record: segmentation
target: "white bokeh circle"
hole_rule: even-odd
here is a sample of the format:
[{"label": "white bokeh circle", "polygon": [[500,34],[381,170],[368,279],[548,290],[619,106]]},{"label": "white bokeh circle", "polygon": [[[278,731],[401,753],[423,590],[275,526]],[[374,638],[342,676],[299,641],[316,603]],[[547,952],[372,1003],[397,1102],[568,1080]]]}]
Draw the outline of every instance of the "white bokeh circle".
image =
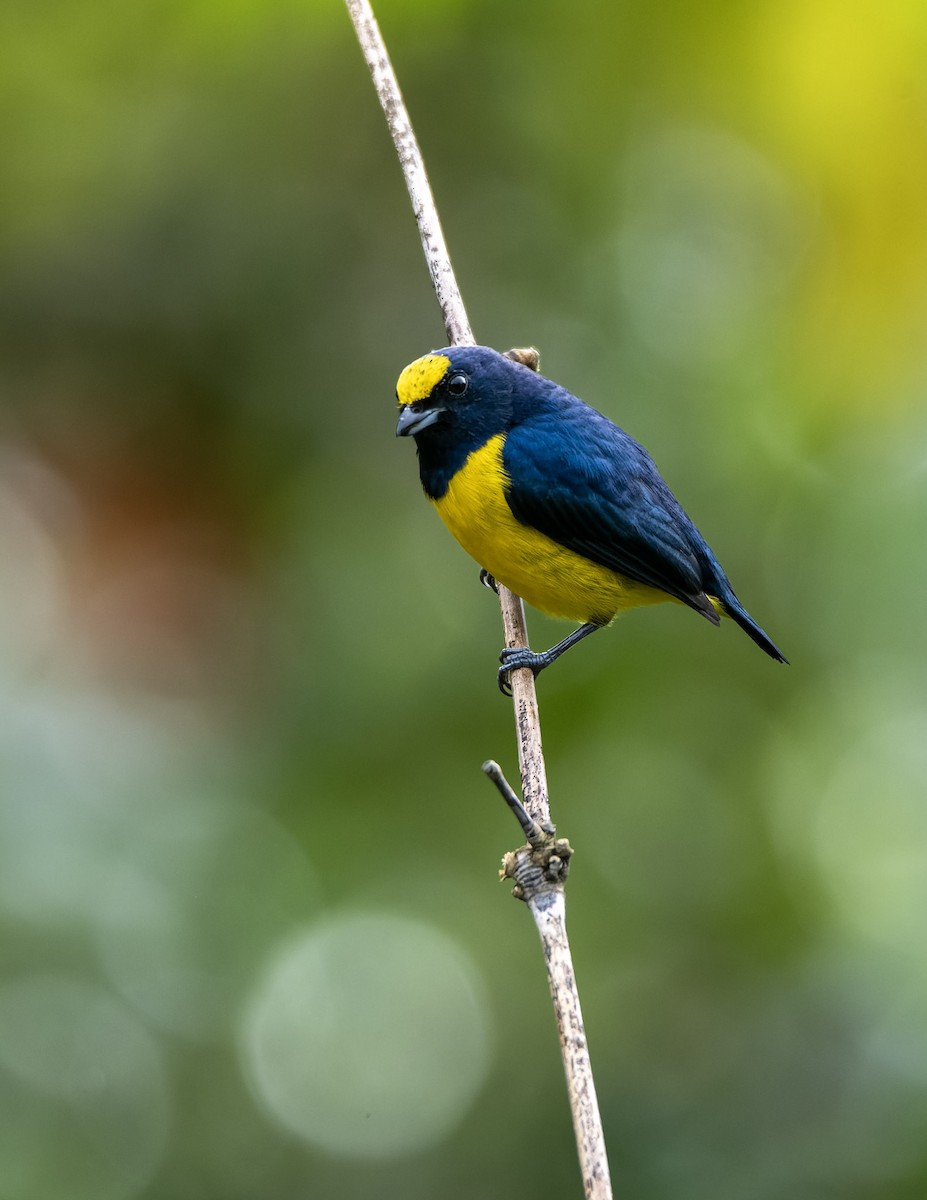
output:
[{"label": "white bokeh circle", "polygon": [[352,913],[336,916],[304,930],[279,948],[249,1005],[241,1026],[241,1054],[253,1090],[263,1107],[281,1124],[325,1151],[352,1156],[391,1156],[423,1149],[441,1140],[464,1115],[487,1074],[490,1061],[489,1018],[481,980],[474,964],[457,944],[433,926],[395,914]]}]

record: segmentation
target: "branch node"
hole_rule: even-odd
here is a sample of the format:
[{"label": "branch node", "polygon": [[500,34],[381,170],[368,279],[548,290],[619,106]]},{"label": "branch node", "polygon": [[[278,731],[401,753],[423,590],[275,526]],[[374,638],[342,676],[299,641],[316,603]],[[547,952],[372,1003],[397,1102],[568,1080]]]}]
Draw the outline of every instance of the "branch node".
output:
[{"label": "branch node", "polygon": [[500,880],[509,879],[514,880],[513,897],[527,902],[542,901],[545,896],[555,892],[562,892],[569,873],[569,864],[573,851],[568,841],[553,834],[544,834],[543,845],[527,844],[503,855]]},{"label": "branch node", "polygon": [[500,879],[514,879],[513,897],[528,901],[552,890],[562,890],[569,873],[569,863],[573,851],[567,839],[556,837],[556,827],[550,822],[539,823],[531,818],[496,762],[490,759],[482,765],[482,770],[495,785],[517,818],[528,840],[526,845],[503,856]]}]

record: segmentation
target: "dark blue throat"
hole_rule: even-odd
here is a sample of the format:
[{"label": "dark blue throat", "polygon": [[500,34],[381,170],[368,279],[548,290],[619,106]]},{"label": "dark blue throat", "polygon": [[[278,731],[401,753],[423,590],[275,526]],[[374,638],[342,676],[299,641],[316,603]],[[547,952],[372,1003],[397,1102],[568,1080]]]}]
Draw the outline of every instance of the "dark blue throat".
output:
[{"label": "dark blue throat", "polygon": [[416,439],[421,483],[426,494],[433,502],[441,499],[447,492],[451,479],[464,465],[470,454],[488,441],[494,433],[488,430],[463,431],[441,422],[424,430]]}]

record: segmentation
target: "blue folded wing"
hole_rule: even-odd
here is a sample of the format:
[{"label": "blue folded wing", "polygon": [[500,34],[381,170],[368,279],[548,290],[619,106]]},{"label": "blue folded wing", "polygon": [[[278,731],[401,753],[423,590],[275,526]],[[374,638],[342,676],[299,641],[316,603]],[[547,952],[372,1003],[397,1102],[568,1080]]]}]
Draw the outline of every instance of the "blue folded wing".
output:
[{"label": "blue folded wing", "polygon": [[627,578],[668,593],[717,623],[717,614],[705,595],[705,554],[711,554],[697,530],[666,485],[649,455],[637,442],[602,415],[576,401],[558,411],[537,414],[508,431],[502,459],[509,478],[507,500],[515,518],[587,558]]}]

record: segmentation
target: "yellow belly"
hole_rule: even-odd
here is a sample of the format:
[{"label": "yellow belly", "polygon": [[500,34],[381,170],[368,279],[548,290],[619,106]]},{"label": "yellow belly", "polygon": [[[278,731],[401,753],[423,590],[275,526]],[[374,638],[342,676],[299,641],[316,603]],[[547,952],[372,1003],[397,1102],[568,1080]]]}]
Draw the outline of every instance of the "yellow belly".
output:
[{"label": "yellow belly", "polygon": [[445,495],[434,503],[439,514],[460,544],[484,569],[534,607],[550,615],[582,622],[608,623],[621,609],[671,600],[666,593],[628,579],[569,550],[548,537],[518,522],[510,511],[503,490],[506,478],[502,462],[503,435],[497,435],[469,456],[463,468],[455,474]]}]

